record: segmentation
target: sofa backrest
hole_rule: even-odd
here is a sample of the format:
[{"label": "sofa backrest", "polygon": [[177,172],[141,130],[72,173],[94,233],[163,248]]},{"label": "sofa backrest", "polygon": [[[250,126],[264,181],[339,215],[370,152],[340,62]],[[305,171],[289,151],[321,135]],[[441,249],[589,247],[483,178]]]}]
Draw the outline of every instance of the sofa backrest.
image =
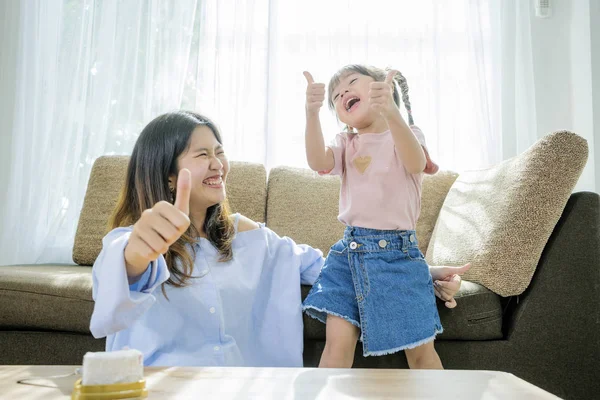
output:
[{"label": "sofa backrest", "polygon": [[[322,177],[307,169],[284,167],[278,167],[271,170],[267,184],[265,167],[260,164],[233,161],[227,182],[227,195],[232,211],[240,213],[255,221],[263,222],[281,236],[289,236],[298,243],[305,243],[322,250],[326,254],[332,244],[341,238],[344,227],[337,219],[338,211],[339,177]],[[91,172],[74,242],[73,255],[74,262],[81,265],[92,265],[101,250],[103,237],[107,232],[107,223],[115,206],[124,182],[129,156],[104,156],[96,159]],[[420,249],[425,253],[436,221],[445,198],[457,176],[454,172],[442,171],[433,176],[424,176],[421,215],[416,226]]]},{"label": "sofa backrest", "polygon": [[[270,171],[268,183],[267,208],[267,226],[282,236],[288,236],[298,243],[305,243],[320,249],[326,254],[331,246],[343,236],[344,225],[337,220],[340,182],[338,177],[323,177],[307,169],[284,167],[277,167]],[[440,171],[436,175],[424,177],[423,185],[421,213],[417,225],[417,235],[422,252],[425,253],[442,205],[447,194],[457,177],[457,173],[446,171]]]},{"label": "sofa backrest", "polygon": [[[85,197],[79,220],[73,248],[73,259],[75,263],[82,265],[92,265],[100,252],[102,245],[102,238],[107,232],[107,223],[117,202],[120,191],[124,183],[129,157],[125,156],[104,156],[97,159],[94,164],[91,172]],[[227,182],[227,192],[230,206],[233,212],[239,212],[255,221],[265,221],[266,191],[266,172],[264,166],[257,164],[241,162],[231,162],[231,168]]]}]

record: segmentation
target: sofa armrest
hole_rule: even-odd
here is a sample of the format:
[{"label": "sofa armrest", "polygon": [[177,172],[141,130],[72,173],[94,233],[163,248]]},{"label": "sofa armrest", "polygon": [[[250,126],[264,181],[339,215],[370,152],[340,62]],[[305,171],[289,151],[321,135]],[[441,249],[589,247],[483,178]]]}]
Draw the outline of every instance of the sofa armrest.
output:
[{"label": "sofa armrest", "polygon": [[579,192],[571,195],[562,215],[546,245],[530,285],[522,295],[511,299],[504,319],[506,336],[514,351],[523,361],[536,359],[542,365],[557,365],[565,374],[567,370],[584,376],[577,377],[600,389],[599,382],[592,371],[597,371],[600,366],[600,226],[600,197],[597,193]]},{"label": "sofa armrest", "polygon": [[[547,243],[528,289],[522,295],[511,298],[512,310],[508,315],[507,336],[537,334],[541,327],[553,328],[549,334],[555,337],[558,329],[572,330],[575,324],[584,328],[582,334],[587,335],[590,341],[596,336],[600,325],[599,303],[600,287],[600,197],[597,193],[579,192],[571,195],[561,217]],[[581,336],[580,341],[585,343],[585,336]]]}]

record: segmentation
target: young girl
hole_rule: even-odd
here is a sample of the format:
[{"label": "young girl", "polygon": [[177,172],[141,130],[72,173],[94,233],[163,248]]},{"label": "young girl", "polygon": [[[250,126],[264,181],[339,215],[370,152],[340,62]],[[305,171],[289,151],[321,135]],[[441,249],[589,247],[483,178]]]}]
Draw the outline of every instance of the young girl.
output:
[{"label": "young girl", "polygon": [[[432,278],[418,245],[415,229],[420,210],[422,172],[437,172],[437,166],[426,158],[424,134],[413,124],[406,80],[399,72],[358,65],[349,65],[336,72],[328,86],[328,102],[340,121],[347,125],[347,131],[337,135],[332,145],[325,147],[318,114],[324,100],[325,86],[315,82],[309,72],[304,73],[308,82],[306,106],[306,153],[310,168],[321,173],[341,176],[339,220],[346,225],[343,239],[332,246],[320,275],[305,301],[303,308],[311,316],[326,323],[326,344],[320,363],[320,367],[351,367],[359,334],[365,356],[388,354],[404,350],[411,368],[441,369],[442,365],[433,345],[433,340],[442,329],[436,306]],[[405,122],[399,110],[400,98],[394,79],[399,83],[410,123]]]},{"label": "young girl", "polygon": [[[111,222],[112,230],[103,238],[103,248],[93,267],[93,296],[95,303],[90,329],[95,338],[106,337],[106,351],[117,350],[126,346],[143,352],[145,365],[166,366],[265,366],[302,367],[303,331],[300,284],[313,284],[324,262],[320,251],[279,236],[266,227],[238,214],[229,215],[226,198],[226,182],[229,166],[218,128],[208,118],[193,112],[179,111],[158,116],[144,128],[137,140],[129,164],[122,194]],[[449,301],[458,289],[456,282],[443,282],[444,290],[438,296]],[[440,267],[439,280],[457,273],[456,269]]]}]

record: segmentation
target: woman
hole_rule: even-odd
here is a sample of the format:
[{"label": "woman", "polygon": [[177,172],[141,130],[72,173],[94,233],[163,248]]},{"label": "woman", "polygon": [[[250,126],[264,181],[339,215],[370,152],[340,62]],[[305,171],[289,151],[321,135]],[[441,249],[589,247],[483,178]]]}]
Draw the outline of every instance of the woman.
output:
[{"label": "woman", "polygon": [[[226,199],[225,184],[229,167],[219,131],[212,121],[196,113],[181,111],[159,116],[147,125],[138,138],[131,157],[123,190],[111,222],[112,231],[103,238],[103,248],[93,267],[93,297],[96,302],[89,329],[96,338],[107,337],[106,351],[117,350],[126,346],[140,350],[144,355],[144,364],[162,366],[302,366],[303,332],[300,284],[313,284],[324,262],[321,251],[279,236],[266,227],[238,214],[229,215]],[[431,267],[432,277],[440,282],[439,297],[454,304],[453,296],[461,285],[458,275],[468,268]]]}]

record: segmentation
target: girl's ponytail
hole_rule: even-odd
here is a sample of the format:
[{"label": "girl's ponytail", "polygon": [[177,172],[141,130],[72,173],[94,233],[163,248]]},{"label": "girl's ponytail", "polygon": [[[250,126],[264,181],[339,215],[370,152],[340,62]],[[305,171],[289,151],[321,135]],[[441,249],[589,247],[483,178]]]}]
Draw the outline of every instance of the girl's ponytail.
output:
[{"label": "girl's ponytail", "polygon": [[415,124],[413,119],[411,105],[408,92],[409,88],[405,77],[399,72],[395,75],[394,79],[398,84],[401,94],[403,102],[407,111],[408,117],[408,125],[411,126]]}]

